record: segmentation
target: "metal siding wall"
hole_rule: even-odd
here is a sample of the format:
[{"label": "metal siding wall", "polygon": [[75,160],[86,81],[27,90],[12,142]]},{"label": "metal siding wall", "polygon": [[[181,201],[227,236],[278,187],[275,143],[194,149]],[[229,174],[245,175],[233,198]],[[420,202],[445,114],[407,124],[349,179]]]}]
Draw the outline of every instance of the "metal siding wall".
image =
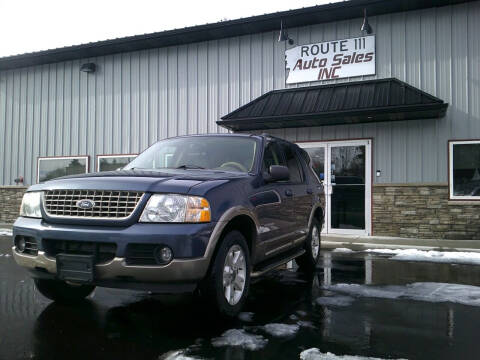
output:
[{"label": "metal siding wall", "polygon": [[478,136],[480,133],[480,83],[480,39],[479,32],[480,6],[471,6],[466,8],[467,16],[467,42],[468,46],[467,59],[468,69],[467,67],[468,87],[467,87],[469,96],[468,107],[469,129],[469,133]]},{"label": "metal siding wall", "polygon": [[[24,175],[27,184],[36,182],[37,156],[90,155],[90,172],[96,169],[96,154],[138,153],[156,140],[176,135],[227,131],[214,123],[220,117],[266,92],[285,87],[284,43],[277,42],[277,31],[206,42],[120,54],[0,72],[0,129],[2,141],[0,148],[0,180],[2,184],[12,184],[17,175]],[[272,134],[294,141],[343,139],[369,137],[373,138],[374,169],[382,169],[382,176],[376,182],[445,182],[447,178],[447,140],[457,138],[480,138],[480,21],[480,1],[461,5],[371,17],[370,21],[376,34],[377,74],[363,79],[396,77],[450,103],[446,118],[441,119],[290,129],[274,129]],[[352,20],[288,29],[297,44],[317,42],[359,36],[360,18]],[[81,73],[78,68],[85,62],[95,62],[98,66],[96,74]],[[355,81],[360,78],[338,80],[338,82]],[[301,87],[317,83],[291,85]]]},{"label": "metal siding wall", "polygon": [[5,162],[6,158],[5,156],[6,146],[5,141],[6,143],[6,97],[7,93],[6,88],[6,82],[7,74],[3,72],[0,72],[0,133],[1,137],[0,148],[0,158],[1,162],[0,171],[0,183],[2,184],[6,183],[6,173]]},{"label": "metal siding wall", "polygon": [[[228,61],[229,57],[229,39],[223,39],[218,42],[219,51],[218,49],[218,93],[217,114],[217,118],[229,112],[230,108],[229,87],[229,74],[229,65]],[[224,133],[228,132],[226,128],[220,127],[215,124],[217,131]]]}]

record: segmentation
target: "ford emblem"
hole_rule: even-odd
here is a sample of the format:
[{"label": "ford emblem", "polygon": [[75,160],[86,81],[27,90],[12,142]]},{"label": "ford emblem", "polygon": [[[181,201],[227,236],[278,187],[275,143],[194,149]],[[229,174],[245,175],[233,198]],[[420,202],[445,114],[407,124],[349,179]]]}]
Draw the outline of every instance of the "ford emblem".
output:
[{"label": "ford emblem", "polygon": [[91,200],[87,199],[83,199],[76,202],[76,206],[81,209],[86,210],[92,209],[95,205],[95,202]]}]

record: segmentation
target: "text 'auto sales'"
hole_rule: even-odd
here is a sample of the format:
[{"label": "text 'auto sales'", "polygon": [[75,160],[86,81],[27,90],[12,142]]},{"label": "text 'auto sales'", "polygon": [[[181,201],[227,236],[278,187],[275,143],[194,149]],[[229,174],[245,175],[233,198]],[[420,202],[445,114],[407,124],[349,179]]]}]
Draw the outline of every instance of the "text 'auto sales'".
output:
[{"label": "text 'auto sales'", "polygon": [[286,67],[288,71],[288,75],[286,80],[286,84],[342,78],[375,74],[375,35],[363,37],[325,42],[305,45],[300,45],[290,49],[286,50]]}]

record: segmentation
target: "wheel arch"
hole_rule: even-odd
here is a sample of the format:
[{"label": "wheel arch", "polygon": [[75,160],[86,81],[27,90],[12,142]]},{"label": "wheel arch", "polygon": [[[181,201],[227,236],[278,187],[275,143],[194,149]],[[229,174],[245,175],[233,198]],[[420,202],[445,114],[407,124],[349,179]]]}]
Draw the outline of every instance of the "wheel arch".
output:
[{"label": "wheel arch", "polygon": [[258,230],[258,221],[253,212],[244,208],[232,208],[225,213],[220,220],[212,233],[205,255],[205,257],[209,258],[210,266],[218,250],[223,239],[227,233],[235,230],[240,232],[244,237],[247,243],[251,262],[253,262],[257,240]]},{"label": "wheel arch", "polygon": [[323,229],[324,223],[324,211],[323,207],[319,204],[317,204],[317,205],[313,207],[310,216],[308,226],[309,230],[311,227],[311,226],[313,218],[314,218],[319,221]]}]

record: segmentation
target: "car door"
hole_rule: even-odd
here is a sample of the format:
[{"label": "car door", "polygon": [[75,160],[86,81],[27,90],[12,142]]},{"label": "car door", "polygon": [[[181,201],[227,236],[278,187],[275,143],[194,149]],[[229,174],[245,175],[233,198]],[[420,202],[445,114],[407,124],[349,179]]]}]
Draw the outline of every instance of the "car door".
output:
[{"label": "car door", "polygon": [[294,235],[293,241],[297,240],[301,241],[308,232],[308,224],[309,218],[313,205],[313,188],[308,183],[302,162],[303,162],[299,155],[299,153],[295,146],[289,143],[282,143],[280,146],[285,158],[286,164],[289,170],[290,176],[288,187],[291,191],[291,202],[293,203]]},{"label": "car door", "polygon": [[[251,196],[250,200],[255,206],[258,220],[260,225],[259,234],[259,239],[263,245],[265,257],[272,256],[287,248],[291,245],[295,230],[294,207],[291,187],[288,182],[276,181],[278,182],[266,182],[258,188],[256,193]],[[266,173],[271,165],[280,165],[287,166],[284,157],[276,141],[271,141],[265,145],[262,168],[263,172]]]}]

